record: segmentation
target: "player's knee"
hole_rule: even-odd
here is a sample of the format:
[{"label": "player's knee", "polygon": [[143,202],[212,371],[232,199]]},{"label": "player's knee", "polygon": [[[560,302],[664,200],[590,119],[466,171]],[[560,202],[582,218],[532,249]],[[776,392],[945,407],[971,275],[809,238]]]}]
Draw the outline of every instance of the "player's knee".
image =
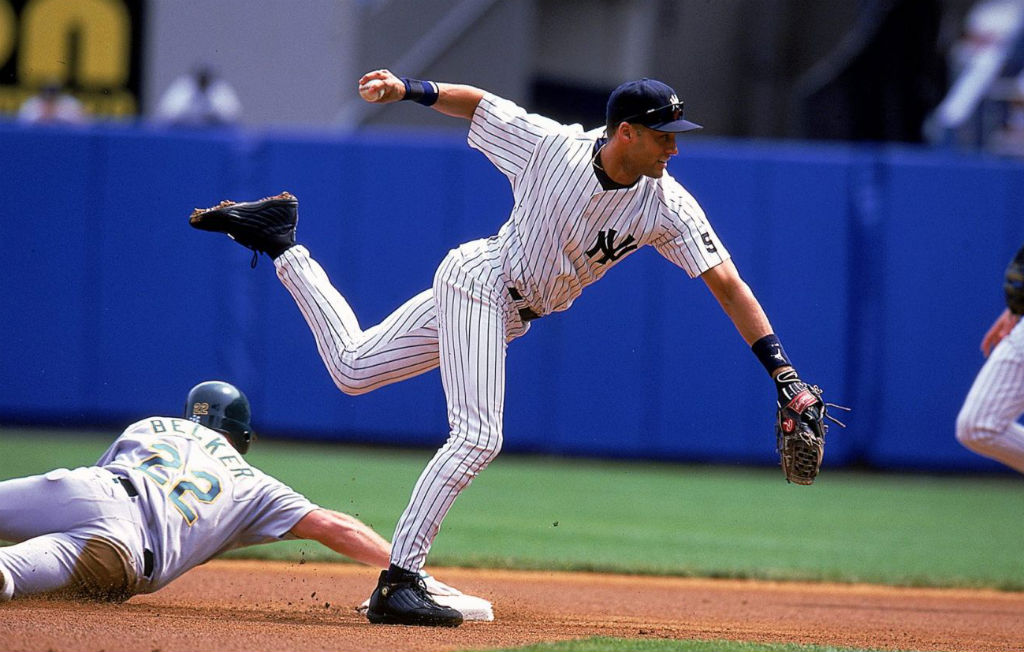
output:
[{"label": "player's knee", "polygon": [[328,366],[328,370],[337,388],[342,392],[348,395],[353,396],[364,394],[407,377],[429,367],[421,365],[400,366],[382,363],[378,360],[363,358],[347,350],[344,354],[332,360]]},{"label": "player's knee", "polygon": [[501,438],[499,437],[489,445],[479,448],[482,466],[485,466],[489,464],[500,454],[502,446]]},{"label": "player's knee", "polygon": [[967,448],[976,451],[984,450],[989,442],[997,435],[997,431],[986,425],[982,417],[975,411],[965,407],[960,412],[957,417],[955,434],[958,442]]},{"label": "player's knee", "polygon": [[355,379],[333,375],[332,377],[337,388],[343,393],[350,396],[357,396],[368,392],[372,389],[366,382],[359,382]]},{"label": "player's knee", "polygon": [[503,438],[500,431],[480,432],[469,434],[453,430],[446,445],[455,455],[458,459],[463,460],[464,471],[473,477],[491,463],[501,451]]},{"label": "player's knee", "polygon": [[350,365],[338,365],[330,369],[332,379],[337,388],[343,393],[350,396],[356,396],[370,392],[381,384],[378,376],[366,372]]},{"label": "player's knee", "polygon": [[503,440],[502,436],[498,433],[478,438],[463,445],[464,450],[468,448],[477,469],[481,469],[487,466],[498,456],[501,451]]}]

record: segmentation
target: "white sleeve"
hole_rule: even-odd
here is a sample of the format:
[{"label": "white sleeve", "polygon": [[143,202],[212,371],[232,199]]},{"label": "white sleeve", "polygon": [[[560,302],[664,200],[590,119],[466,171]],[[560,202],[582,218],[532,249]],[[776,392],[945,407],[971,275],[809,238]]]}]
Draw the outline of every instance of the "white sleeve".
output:
[{"label": "white sleeve", "polygon": [[655,207],[658,212],[658,234],[652,243],[661,255],[684,270],[693,278],[729,259],[730,255],[709,223],[703,210],[696,200],[677,182],[666,174],[661,179],[661,191],[655,201]]},{"label": "white sleeve", "polygon": [[259,478],[259,498],[248,505],[247,509],[249,522],[239,544],[247,545],[284,539],[299,520],[320,507],[283,483],[272,477],[253,469]]},{"label": "white sleeve", "polygon": [[159,419],[159,417],[149,417],[149,418],[137,421],[126,428],[101,456],[95,465],[102,467],[112,463],[121,455],[137,450],[142,444],[141,438],[153,435],[151,424],[153,419]]},{"label": "white sleeve", "polygon": [[475,111],[467,140],[469,145],[485,154],[489,160],[513,182],[517,179],[525,168],[541,138],[548,134],[566,129],[563,125],[546,117],[529,113],[512,102],[488,93],[482,98]]}]

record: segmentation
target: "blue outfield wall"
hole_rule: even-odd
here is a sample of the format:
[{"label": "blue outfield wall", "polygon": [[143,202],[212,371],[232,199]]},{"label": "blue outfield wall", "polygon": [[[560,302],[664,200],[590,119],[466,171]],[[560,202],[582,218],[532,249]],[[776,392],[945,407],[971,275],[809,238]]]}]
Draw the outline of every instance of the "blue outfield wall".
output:
[{"label": "blue outfield wall", "polygon": [[[512,205],[506,179],[457,135],[389,132],[348,136],[267,132],[173,132],[144,127],[26,129],[0,124],[3,202],[0,233],[5,263],[0,285],[0,424],[32,423],[117,428],[145,415],[178,412],[186,389],[202,378],[223,378],[241,385],[255,405],[257,428],[276,436],[435,447],[446,438],[445,406],[438,371],[355,398],[336,391],[302,319],[265,257],[251,270],[248,252],[222,236],[197,232],[186,226],[190,210],[228,198],[251,199],[288,189],[300,198],[299,239],[311,249],[367,327],[376,323],[407,298],[429,286],[436,266],[450,247],[497,231]],[[1001,270],[1024,239],[1024,163],[903,148],[742,143],[691,139],[671,165],[672,172],[700,201],[805,378],[822,385],[828,398],[854,406],[848,430],[831,430],[825,466],[861,464],[890,469],[998,470],[1003,468],[962,449],[953,437],[955,415],[981,363],[980,338],[1002,308]],[[505,451],[775,465],[772,384],[705,287],[651,251],[640,252],[585,292],[570,311],[535,322],[528,335],[509,344]]]}]

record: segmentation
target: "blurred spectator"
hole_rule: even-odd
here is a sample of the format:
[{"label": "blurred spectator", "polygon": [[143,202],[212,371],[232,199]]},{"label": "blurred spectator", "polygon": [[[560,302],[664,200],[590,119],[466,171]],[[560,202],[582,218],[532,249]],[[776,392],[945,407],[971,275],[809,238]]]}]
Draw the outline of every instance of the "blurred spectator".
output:
[{"label": "blurred spectator", "polygon": [[862,0],[857,21],[834,49],[801,77],[795,92],[800,102],[802,135],[807,138],[855,141],[922,142],[921,125],[941,98],[947,86],[946,48],[941,42],[944,6],[939,0]]},{"label": "blurred spectator", "polygon": [[1006,85],[1006,93],[1001,99],[1005,102],[1006,108],[1001,127],[992,133],[987,142],[986,148],[993,153],[1005,156],[1024,157],[1024,72]]},{"label": "blurred spectator", "polygon": [[186,126],[207,126],[236,124],[241,111],[241,104],[235,91],[228,82],[220,78],[208,67],[199,67],[193,71],[176,79],[165,92],[158,105],[155,116],[157,121],[170,124]]},{"label": "blurred spectator", "polygon": [[975,146],[982,146],[993,128],[982,106],[989,97],[1001,79],[1017,77],[1024,66],[1024,0],[980,0],[972,5],[965,19],[964,34],[950,51],[950,64],[953,82],[946,96],[925,122],[924,131],[927,140],[935,144],[953,144],[958,142]]},{"label": "blurred spectator", "polygon": [[77,99],[62,90],[60,84],[54,83],[46,83],[37,94],[26,99],[19,109],[17,117],[18,122],[30,124],[84,124],[87,120],[87,114],[82,105]]}]

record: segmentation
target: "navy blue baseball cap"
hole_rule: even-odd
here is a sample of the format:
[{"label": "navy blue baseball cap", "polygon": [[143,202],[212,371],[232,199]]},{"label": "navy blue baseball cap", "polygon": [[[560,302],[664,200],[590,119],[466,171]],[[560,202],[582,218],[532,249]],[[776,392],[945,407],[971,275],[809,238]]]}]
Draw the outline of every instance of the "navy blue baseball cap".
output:
[{"label": "navy blue baseball cap", "polygon": [[683,105],[672,88],[660,81],[644,78],[639,80],[627,82],[617,87],[609,96],[606,111],[606,124],[613,128],[622,122],[640,124],[656,131],[679,133],[702,128],[699,124],[682,119]]}]

